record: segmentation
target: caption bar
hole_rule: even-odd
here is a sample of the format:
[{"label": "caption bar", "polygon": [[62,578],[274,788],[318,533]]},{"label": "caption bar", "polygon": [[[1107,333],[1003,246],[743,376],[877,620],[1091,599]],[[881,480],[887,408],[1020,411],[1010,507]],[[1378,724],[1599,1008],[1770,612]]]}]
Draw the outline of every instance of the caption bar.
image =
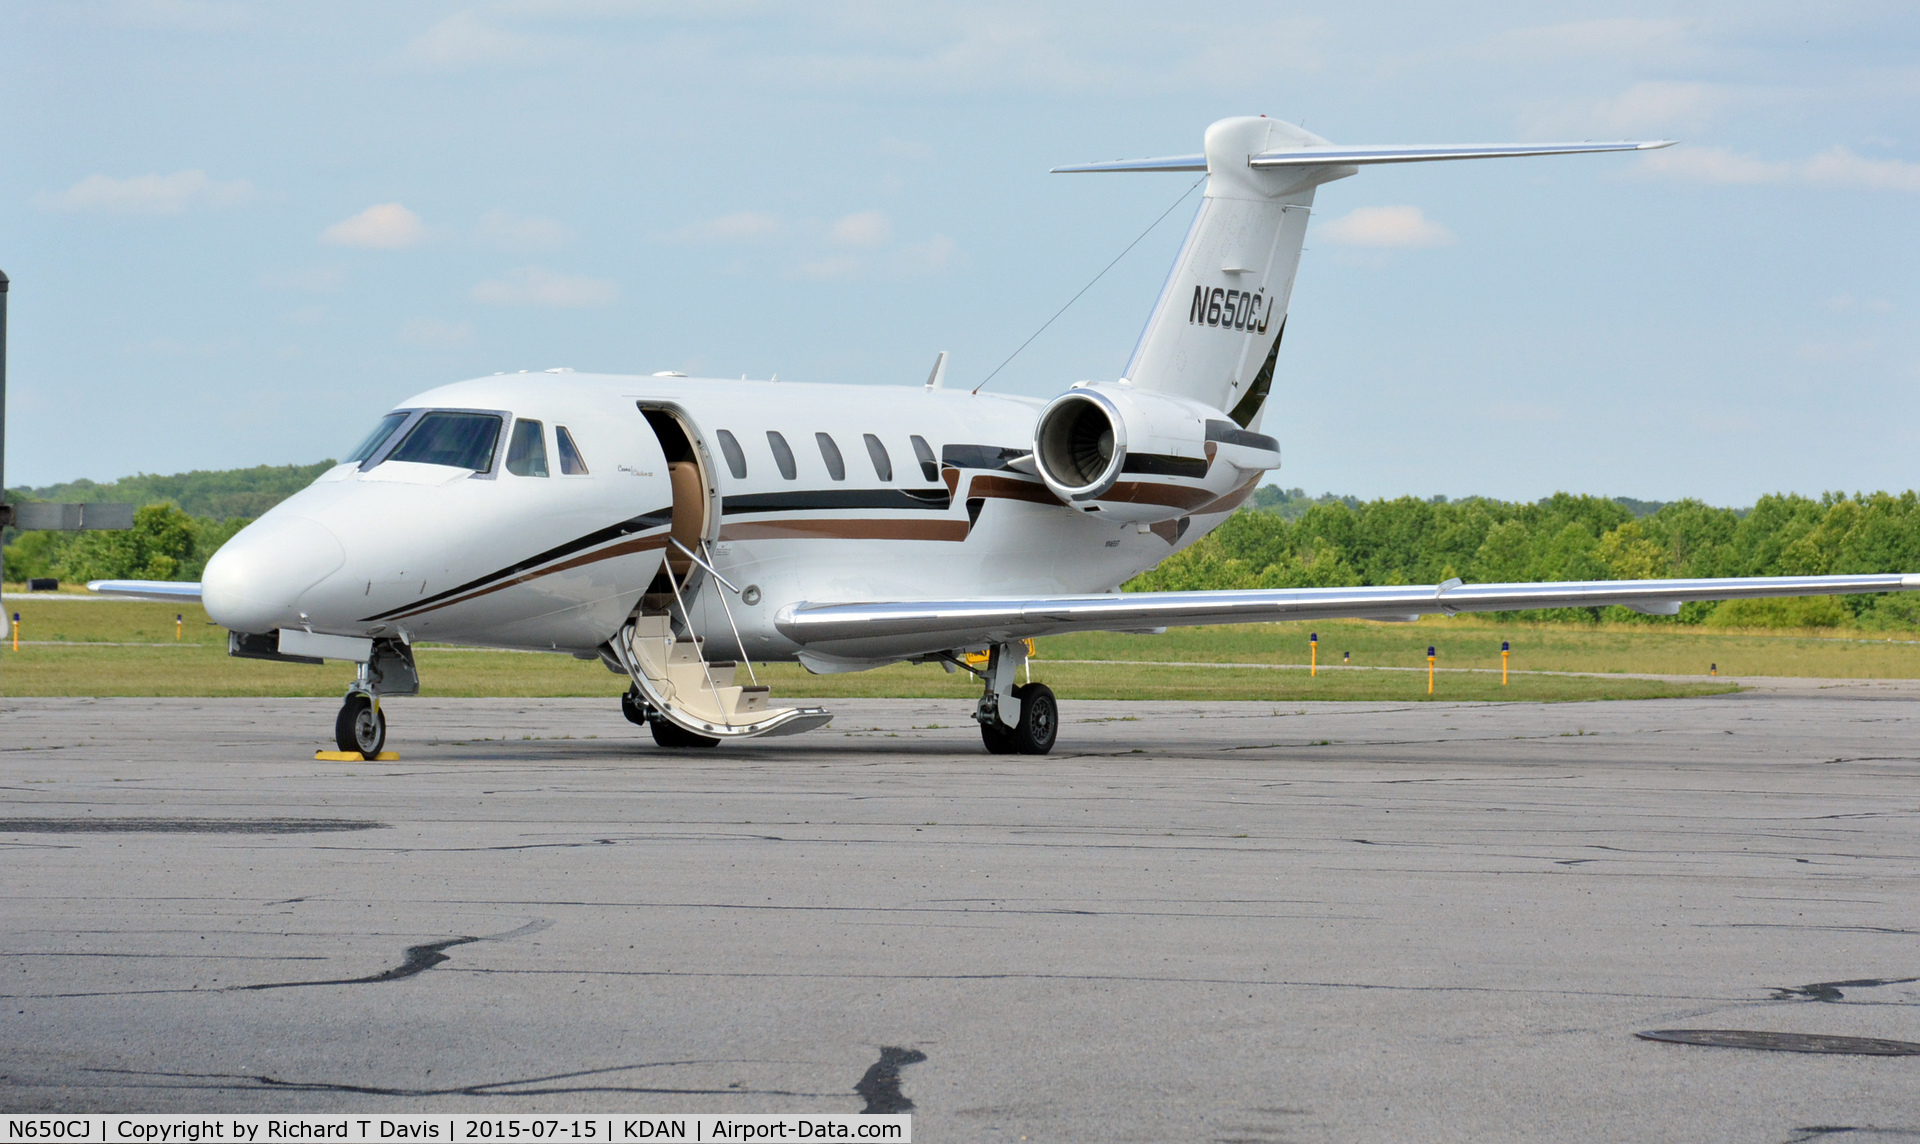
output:
[{"label": "caption bar", "polygon": [[445,1142],[554,1141],[620,1144],[631,1141],[858,1141],[911,1142],[911,1115],[643,1115],[639,1114],[450,1116],[425,1114],[367,1115],[260,1114],[208,1115],[146,1114],[6,1117],[7,1139],[22,1141],[140,1142],[144,1144],[201,1144],[208,1141],[250,1143],[276,1141],[426,1141]]}]

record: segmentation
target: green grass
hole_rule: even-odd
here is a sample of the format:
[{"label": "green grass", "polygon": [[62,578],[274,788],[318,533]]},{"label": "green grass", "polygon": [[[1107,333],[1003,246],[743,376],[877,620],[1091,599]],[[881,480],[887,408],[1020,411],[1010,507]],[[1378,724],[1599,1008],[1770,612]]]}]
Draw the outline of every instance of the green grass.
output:
[{"label": "green grass", "polygon": [[[1440,667],[1485,669],[1474,673],[1443,671],[1437,675],[1435,699],[1548,701],[1660,697],[1721,692],[1731,687],[1706,675],[1713,662],[1724,675],[1778,675],[1841,678],[1920,678],[1920,642],[1874,640],[1844,633],[1731,632],[1658,625],[1519,625],[1462,616],[1402,625],[1341,622],[1176,629],[1162,636],[1091,634],[1042,639],[1033,673],[1067,699],[1426,700],[1425,671],[1330,670],[1313,679],[1300,670],[1240,670],[1192,666],[1197,663],[1306,664],[1308,630],[1319,632],[1321,665],[1334,665],[1350,650],[1356,668],[1425,668],[1425,647],[1436,646]],[[302,666],[226,657],[224,633],[196,606],[136,602],[8,600],[5,610],[20,613],[25,641],[19,653],[0,646],[0,695],[337,696],[353,674],[349,665]],[[424,647],[418,652],[425,694],[437,696],[617,696],[625,682],[598,664],[556,655]],[[814,677],[792,663],[760,666],[760,679],[785,697],[972,697],[978,684],[933,665],[898,665],[870,672]],[[1497,673],[1501,640],[1513,644],[1511,683],[1503,689]],[[1688,682],[1608,678],[1623,673],[1692,675]],[[1591,673],[1576,676],[1526,674],[1530,671]],[[184,616],[177,642],[174,615]]]}]

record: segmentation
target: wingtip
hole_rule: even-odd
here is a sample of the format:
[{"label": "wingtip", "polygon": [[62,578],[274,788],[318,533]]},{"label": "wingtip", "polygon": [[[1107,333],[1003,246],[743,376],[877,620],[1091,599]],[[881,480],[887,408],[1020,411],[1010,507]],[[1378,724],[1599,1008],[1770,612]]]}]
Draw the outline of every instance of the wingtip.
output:
[{"label": "wingtip", "polygon": [[1636,149],[1641,150],[1649,150],[1666,148],[1674,145],[1679,141],[1675,140],[1658,140],[1639,143]]}]

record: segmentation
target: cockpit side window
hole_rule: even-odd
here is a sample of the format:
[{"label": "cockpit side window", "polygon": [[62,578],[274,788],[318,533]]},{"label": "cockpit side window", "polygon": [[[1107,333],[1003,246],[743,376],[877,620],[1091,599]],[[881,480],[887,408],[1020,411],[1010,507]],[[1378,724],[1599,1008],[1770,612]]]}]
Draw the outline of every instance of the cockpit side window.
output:
[{"label": "cockpit side window", "polygon": [[716,431],[716,438],[731,475],[738,480],[745,480],[748,472],[746,459],[743,450],[734,436],[729,430],[721,429]]},{"label": "cockpit side window", "polygon": [[926,440],[918,435],[912,435],[910,439],[916,456],[926,481],[935,483],[939,478],[939,467],[934,454]]},{"label": "cockpit side window", "polygon": [[520,476],[544,478],[548,476],[547,455],[544,440],[543,422],[535,420],[517,419],[514,425],[510,440],[506,464],[507,472]]},{"label": "cockpit side window", "polygon": [[397,411],[385,415],[372,432],[368,434],[354,450],[343,459],[343,463],[356,463],[363,462],[372,457],[375,453],[407,419],[410,414],[404,411]]},{"label": "cockpit side window", "polygon": [[501,418],[494,414],[436,411],[423,416],[396,449],[388,456],[388,460],[444,465],[468,469],[477,473],[489,471],[501,428]]},{"label": "cockpit side window", "polygon": [[562,475],[589,475],[588,467],[567,428],[563,426],[556,426],[556,442]]}]

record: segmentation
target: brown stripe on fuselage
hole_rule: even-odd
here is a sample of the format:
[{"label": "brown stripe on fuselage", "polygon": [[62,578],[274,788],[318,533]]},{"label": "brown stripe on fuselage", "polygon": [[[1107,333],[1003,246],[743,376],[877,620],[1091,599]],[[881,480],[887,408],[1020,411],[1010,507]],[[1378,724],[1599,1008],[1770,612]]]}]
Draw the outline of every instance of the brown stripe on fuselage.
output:
[{"label": "brown stripe on fuselage", "polygon": [[983,475],[974,476],[969,488],[969,496],[1016,500],[1059,507],[1062,503],[1045,484],[994,475]]},{"label": "brown stripe on fuselage", "polygon": [[1266,474],[1262,472],[1256,473],[1240,486],[1232,490],[1213,501],[1207,503],[1192,511],[1195,515],[1223,513],[1235,509],[1252,496],[1260,481]]},{"label": "brown stripe on fuselage", "polygon": [[957,468],[950,466],[942,467],[940,475],[948,490],[949,496],[956,496],[961,472]]},{"label": "brown stripe on fuselage", "polygon": [[1206,489],[1147,482],[1119,482],[1096,500],[1104,502],[1164,505],[1191,511],[1216,499],[1213,493]]},{"label": "brown stripe on fuselage", "polygon": [[400,619],[470,601],[498,591],[542,577],[604,560],[665,547],[667,538],[664,533],[625,541],[501,581],[456,598],[438,602],[428,606],[394,615],[392,619]]},{"label": "brown stripe on fuselage", "polygon": [[965,541],[969,530],[967,522],[962,520],[846,519],[795,519],[789,520],[729,522],[723,525],[719,539],[723,541],[769,539],[850,539],[940,541]]}]

